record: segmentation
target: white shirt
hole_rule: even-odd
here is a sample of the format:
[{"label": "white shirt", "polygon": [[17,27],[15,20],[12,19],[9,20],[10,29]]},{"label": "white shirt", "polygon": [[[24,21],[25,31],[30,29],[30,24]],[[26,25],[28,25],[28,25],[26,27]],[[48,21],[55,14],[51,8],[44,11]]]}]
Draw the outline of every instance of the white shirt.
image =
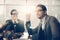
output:
[{"label": "white shirt", "polygon": [[45,26],[45,21],[46,15],[44,18],[39,21],[43,20],[42,21],[41,24],[42,22],[42,30],[44,30]]}]

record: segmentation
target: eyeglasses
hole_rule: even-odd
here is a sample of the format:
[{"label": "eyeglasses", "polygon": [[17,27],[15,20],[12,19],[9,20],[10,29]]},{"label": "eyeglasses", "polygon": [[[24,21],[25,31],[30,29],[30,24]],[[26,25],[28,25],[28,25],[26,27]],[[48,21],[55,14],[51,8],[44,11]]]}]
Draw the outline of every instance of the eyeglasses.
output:
[{"label": "eyeglasses", "polygon": [[17,15],[17,13],[12,13],[12,15]]}]

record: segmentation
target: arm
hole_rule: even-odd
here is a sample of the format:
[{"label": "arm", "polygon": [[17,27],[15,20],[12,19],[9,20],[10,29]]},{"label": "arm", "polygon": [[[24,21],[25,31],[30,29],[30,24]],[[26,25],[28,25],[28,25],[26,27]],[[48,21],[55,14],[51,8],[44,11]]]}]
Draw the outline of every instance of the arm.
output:
[{"label": "arm", "polygon": [[60,25],[58,21],[55,17],[51,17],[50,22],[51,29],[52,33],[52,38],[57,38],[58,39],[60,35],[59,31],[60,33]]},{"label": "arm", "polygon": [[7,20],[3,25],[3,30],[7,30],[7,27],[9,23],[9,20]]},{"label": "arm", "polygon": [[9,26],[9,20],[7,20],[3,25],[3,29],[2,27],[3,31],[3,36],[6,37],[8,36],[6,36],[9,28],[8,24]]},{"label": "arm", "polygon": [[31,26],[30,17],[31,19],[31,14],[27,14],[26,17],[26,27],[29,34],[30,35],[37,33],[37,28],[38,30],[37,26],[35,29],[33,29],[29,26]]},{"label": "arm", "polygon": [[30,29],[31,23],[32,22],[28,21],[26,23],[26,27],[28,31],[29,35],[31,35],[37,33],[38,28],[32,29],[31,27]]}]

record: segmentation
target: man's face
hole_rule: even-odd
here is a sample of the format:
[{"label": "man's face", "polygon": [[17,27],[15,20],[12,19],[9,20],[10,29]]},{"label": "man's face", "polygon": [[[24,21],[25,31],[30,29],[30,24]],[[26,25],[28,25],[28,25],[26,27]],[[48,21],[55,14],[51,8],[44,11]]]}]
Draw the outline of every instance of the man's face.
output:
[{"label": "man's face", "polygon": [[43,11],[41,7],[36,7],[36,13],[38,18],[41,19],[44,17],[45,11]]},{"label": "man's face", "polygon": [[12,18],[15,20],[17,17],[17,11],[13,11],[12,14]]}]

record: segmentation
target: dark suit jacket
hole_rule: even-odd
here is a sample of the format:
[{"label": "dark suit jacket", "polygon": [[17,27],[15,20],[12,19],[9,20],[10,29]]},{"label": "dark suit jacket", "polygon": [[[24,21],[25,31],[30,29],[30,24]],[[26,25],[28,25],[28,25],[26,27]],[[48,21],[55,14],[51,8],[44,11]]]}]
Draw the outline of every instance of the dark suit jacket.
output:
[{"label": "dark suit jacket", "polygon": [[42,39],[42,35],[41,30],[38,34],[38,27],[34,28],[36,29],[31,29],[30,26],[31,26],[30,21],[26,22],[26,27],[28,31],[29,35],[32,35],[32,40],[60,40],[60,30],[59,32],[60,28],[60,25],[58,21],[55,17],[46,15],[45,21],[46,19],[45,23],[44,36]]},{"label": "dark suit jacket", "polygon": [[[18,19],[18,23],[14,23],[10,20],[7,20],[6,23],[8,24],[4,25],[3,30],[11,32],[10,34],[8,33],[9,34],[5,33],[4,32],[4,37],[10,37],[14,36],[16,32],[18,34],[16,35],[20,37],[21,35],[19,34],[24,32],[24,25],[23,21],[22,21]],[[12,31],[13,31],[13,32],[12,33]],[[8,36],[8,35],[9,35],[10,36]],[[17,38],[18,38],[18,37],[17,37]]]},{"label": "dark suit jacket", "polygon": [[[2,28],[5,30],[10,30],[8,31],[14,30],[14,32],[24,32],[24,22],[18,19],[18,23],[17,23],[12,24],[14,23],[10,20],[7,20],[6,22],[7,24]],[[16,27],[13,26],[16,25]]]}]

